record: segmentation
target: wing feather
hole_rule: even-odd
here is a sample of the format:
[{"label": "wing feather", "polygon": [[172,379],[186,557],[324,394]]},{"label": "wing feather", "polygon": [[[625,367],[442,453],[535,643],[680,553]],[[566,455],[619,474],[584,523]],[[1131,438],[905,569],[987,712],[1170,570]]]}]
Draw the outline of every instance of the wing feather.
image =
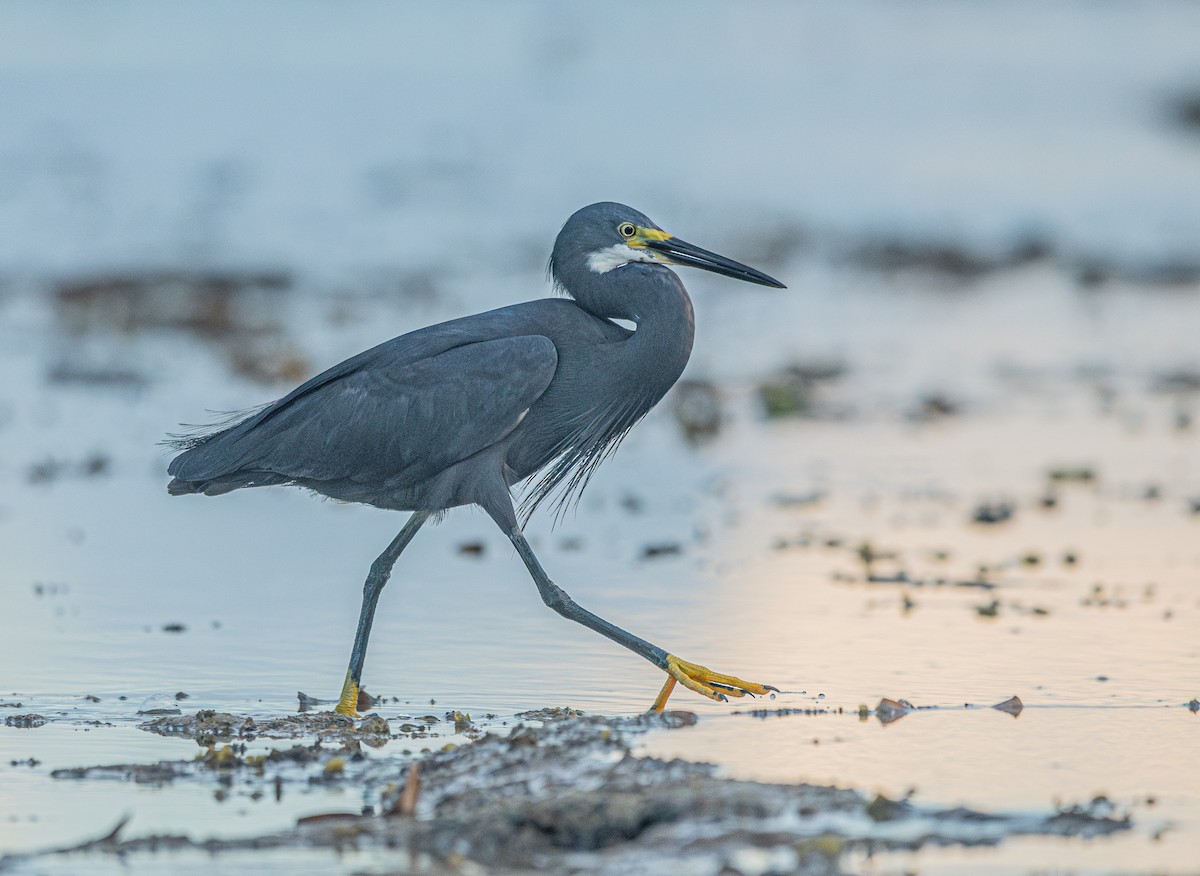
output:
[{"label": "wing feather", "polygon": [[510,432],[549,385],[557,366],[557,353],[549,337],[526,335],[470,342],[398,363],[387,359],[385,345],[335,367],[244,422],[208,438],[172,461],[170,473],[182,481],[230,480],[245,474],[249,483],[299,481],[351,481],[383,487],[418,483],[494,444]]}]

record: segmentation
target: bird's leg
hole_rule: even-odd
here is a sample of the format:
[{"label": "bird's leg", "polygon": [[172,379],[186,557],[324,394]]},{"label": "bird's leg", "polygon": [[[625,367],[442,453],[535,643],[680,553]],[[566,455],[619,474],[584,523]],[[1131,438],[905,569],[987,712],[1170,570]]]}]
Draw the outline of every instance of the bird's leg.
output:
[{"label": "bird's leg", "polygon": [[651,707],[654,712],[662,712],[677,682],[707,697],[718,700],[726,700],[729,696],[762,695],[778,690],[773,687],[743,680],[736,677],[713,672],[705,667],[685,661],[582,608],[563,590],[550,580],[518,526],[512,526],[508,534],[534,580],[545,604],[561,615],[601,634],[645,658],[668,674],[668,679]]},{"label": "bird's leg", "polygon": [[357,630],[348,669],[336,712],[357,717],[357,704],[366,651],[376,606],[382,590],[389,579],[394,565],[402,552],[429,516],[429,512],[417,511],[409,519],[400,532],[372,564],[363,589],[363,596]]}]

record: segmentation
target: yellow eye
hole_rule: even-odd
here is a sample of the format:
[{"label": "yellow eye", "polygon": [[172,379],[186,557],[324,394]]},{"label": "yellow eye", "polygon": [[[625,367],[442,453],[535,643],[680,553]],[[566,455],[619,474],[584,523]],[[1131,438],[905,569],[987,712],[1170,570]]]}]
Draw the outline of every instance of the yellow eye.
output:
[{"label": "yellow eye", "polygon": [[632,238],[636,232],[636,228],[634,224],[626,222],[618,226],[618,230],[621,235],[626,238]]}]

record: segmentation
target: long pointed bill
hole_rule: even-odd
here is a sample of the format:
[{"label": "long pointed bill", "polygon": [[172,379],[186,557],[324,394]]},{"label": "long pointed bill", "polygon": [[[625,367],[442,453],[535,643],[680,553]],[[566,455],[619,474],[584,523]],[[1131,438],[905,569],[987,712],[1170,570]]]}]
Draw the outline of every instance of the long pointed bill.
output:
[{"label": "long pointed bill", "polygon": [[663,263],[692,266],[741,280],[775,288],[787,288],[784,284],[753,268],[706,250],[675,237],[664,237],[664,239],[646,239],[642,245],[665,257],[660,259]]}]

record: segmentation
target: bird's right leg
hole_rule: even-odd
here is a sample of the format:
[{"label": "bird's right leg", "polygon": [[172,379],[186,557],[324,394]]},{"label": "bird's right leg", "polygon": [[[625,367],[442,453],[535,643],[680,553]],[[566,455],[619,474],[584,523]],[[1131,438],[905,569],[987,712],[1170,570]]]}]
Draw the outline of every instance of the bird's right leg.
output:
[{"label": "bird's right leg", "polygon": [[662,712],[677,682],[694,691],[712,699],[725,700],[729,696],[762,695],[779,690],[771,686],[746,681],[737,677],[714,672],[703,666],[685,661],[611,623],[579,606],[571,597],[548,577],[518,525],[513,521],[506,531],[534,580],[545,604],[558,613],[599,633],[640,655],[667,673],[668,678],[651,708],[656,712]]},{"label": "bird's right leg", "polygon": [[399,533],[373,563],[364,585],[363,596],[357,630],[350,661],[340,698],[335,711],[357,718],[357,705],[366,650],[377,602],[399,556],[428,518],[430,512],[418,511],[412,515]]}]

